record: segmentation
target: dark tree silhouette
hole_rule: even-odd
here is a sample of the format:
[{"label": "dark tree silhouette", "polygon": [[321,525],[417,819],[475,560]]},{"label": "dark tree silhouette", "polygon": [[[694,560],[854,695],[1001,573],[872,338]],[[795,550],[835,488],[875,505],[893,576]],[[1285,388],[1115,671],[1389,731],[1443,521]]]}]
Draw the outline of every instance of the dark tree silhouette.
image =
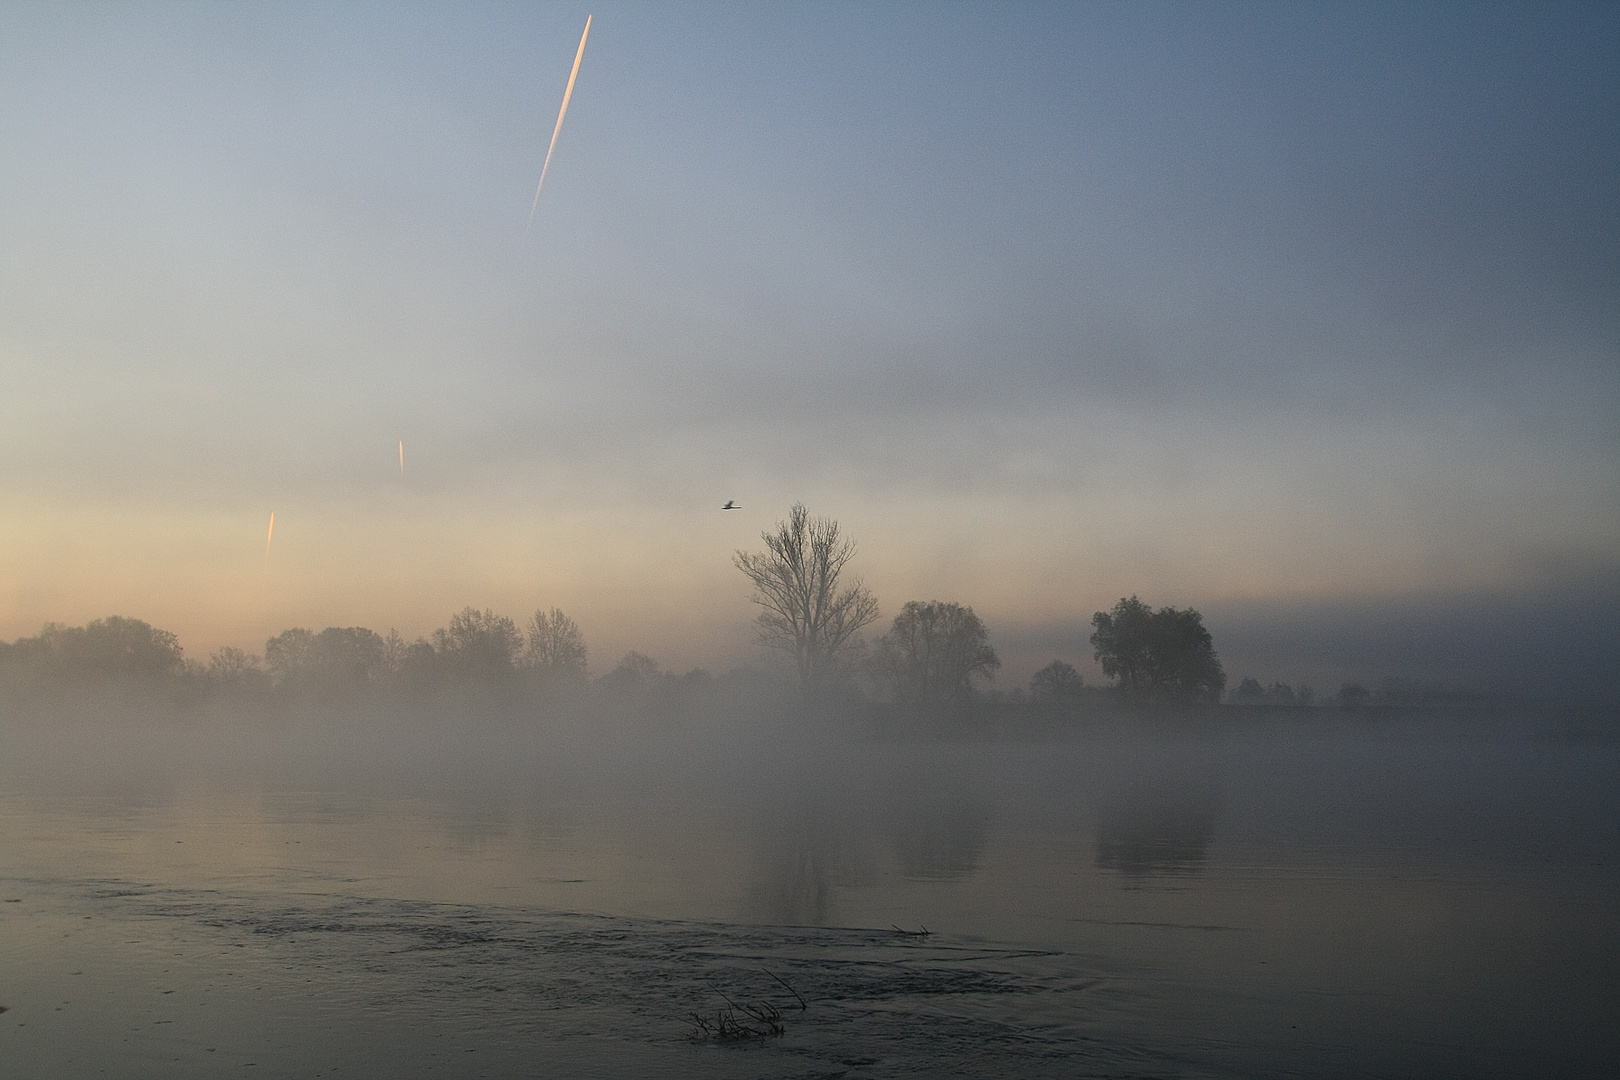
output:
[{"label": "dark tree silhouette", "polygon": [[376,675],[382,663],[384,641],[377,633],[365,627],[328,627],[320,632],[315,639],[316,653],[324,670],[333,679],[353,684],[364,684]]},{"label": "dark tree silhouette", "polygon": [[1249,704],[1257,704],[1263,702],[1266,697],[1266,690],[1257,680],[1251,677],[1245,677],[1240,682],[1237,688],[1231,692],[1231,699],[1234,703]]},{"label": "dark tree silhouette", "polygon": [[1129,600],[1121,599],[1111,613],[1095,612],[1092,622],[1095,630],[1090,640],[1095,650],[1095,658],[1101,665],[1106,676],[1117,680],[1118,687],[1129,690],[1144,690],[1149,688],[1151,667],[1150,650],[1153,637],[1153,610],[1133,595]]},{"label": "dark tree silhouette", "polygon": [[610,689],[620,689],[633,688],[647,685],[663,678],[664,674],[659,663],[653,658],[637,651],[630,651],[620,660],[613,670],[604,675],[597,681],[600,686]]},{"label": "dark tree silhouette", "polygon": [[1268,686],[1264,686],[1257,680],[1251,677],[1244,677],[1229,695],[1231,703],[1248,705],[1307,706],[1313,704],[1314,694],[1310,687],[1302,685],[1296,689],[1292,684],[1274,681]]},{"label": "dark tree silhouette", "polygon": [[186,681],[189,670],[176,636],[136,619],[112,616],[78,627],[48,622],[36,636],[0,644],[0,680],[9,689],[25,691],[55,687],[109,685],[154,689],[166,685],[177,688]]},{"label": "dark tree silhouette", "polygon": [[1052,703],[1077,700],[1083,688],[1083,679],[1075,667],[1056,659],[1032,676],[1029,695],[1035,702]]},{"label": "dark tree silhouette", "polygon": [[991,678],[1001,662],[988,642],[988,632],[972,609],[955,603],[932,601],[926,603],[908,602],[894,620],[890,631],[878,642],[873,659],[874,671],[898,700],[913,702],[933,702],[970,699],[974,693],[973,680],[978,677]]},{"label": "dark tree silhouette", "polygon": [[266,641],[265,665],[277,685],[285,690],[311,692],[322,696],[347,695],[372,682],[384,670],[385,640],[369,628],[357,627],[329,627],[316,634],[301,628],[290,629]]},{"label": "dark tree silhouette", "polygon": [[433,633],[433,647],[439,658],[441,672],[455,682],[499,681],[514,674],[524,642],[516,624],[509,618],[469,607],[451,618],[449,626]]},{"label": "dark tree silhouette", "polygon": [[286,685],[299,679],[313,664],[314,634],[305,628],[291,628],[267,640],[265,650],[265,664],[272,678],[279,685]]},{"label": "dark tree silhouette", "polygon": [[434,693],[444,680],[445,666],[440,654],[429,641],[420,638],[413,643],[403,646],[399,651],[398,673],[396,677],[400,685],[416,696],[428,696]]},{"label": "dark tree silhouette", "polygon": [[553,608],[548,612],[536,610],[527,627],[527,646],[523,657],[524,665],[551,681],[583,681],[587,673],[587,652],[583,636],[577,624],[559,609]]},{"label": "dark tree silhouette", "polygon": [[153,627],[141,620],[111,616],[77,628],[48,623],[40,635],[51,664],[59,675],[71,681],[153,681],[179,675],[183,669],[183,651],[174,634]]},{"label": "dark tree silhouette", "polygon": [[1111,612],[1097,612],[1092,620],[1095,631],[1091,638],[1097,660],[1121,690],[1185,700],[1218,698],[1227,681],[1209,635],[1197,610],[1166,607],[1155,611],[1134,596],[1119,601]]},{"label": "dark tree silhouette", "polygon": [[824,688],[844,667],[844,659],[858,631],[878,616],[877,600],[858,578],[843,582],[844,570],[857,549],[853,541],[840,535],[838,522],[825,518],[811,518],[803,504],[795,504],[774,532],[762,533],[766,552],[735,552],[734,563],[754,584],[753,602],[763,608],[756,620],[762,644],[788,652],[793,657],[802,689],[810,695]]},{"label": "dark tree silhouette", "polygon": [[206,674],[208,682],[216,688],[234,691],[258,691],[268,684],[268,677],[259,656],[247,653],[239,648],[224,646],[211,655]]}]

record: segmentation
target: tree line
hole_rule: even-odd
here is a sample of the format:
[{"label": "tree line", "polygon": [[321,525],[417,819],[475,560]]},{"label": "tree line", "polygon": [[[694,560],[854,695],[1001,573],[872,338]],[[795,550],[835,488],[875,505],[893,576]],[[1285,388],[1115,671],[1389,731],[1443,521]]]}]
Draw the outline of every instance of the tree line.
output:
[{"label": "tree line", "polygon": [[[735,553],[734,564],[753,583],[760,645],[790,654],[803,692],[810,697],[860,684],[893,701],[933,704],[973,700],[1001,666],[986,627],[970,606],[937,600],[905,602],[887,630],[868,646],[858,632],[879,617],[878,600],[858,577],[845,577],[857,547],[832,519],[811,516],[803,504],[796,504],[774,531],[762,533],[765,551]],[[1094,656],[1119,692],[1144,698],[1182,701],[1219,700],[1226,677],[1197,610],[1151,609],[1134,596],[1092,618]],[[1033,676],[1027,697],[1042,702],[1076,701],[1087,688],[1075,667],[1056,659]]]},{"label": "tree line", "polygon": [[42,689],[67,686],[163,686],[183,683],[197,690],[297,691],[323,697],[343,696],[364,687],[394,684],[423,687],[432,684],[491,680],[529,669],[563,679],[576,670],[583,674],[584,648],[577,626],[559,611],[537,612],[524,634],[510,619],[467,608],[429,638],[406,643],[395,630],[385,636],[365,627],[329,627],[317,632],[295,627],[268,639],[262,655],[224,646],[204,662],[186,658],[175,635],[134,618],[108,617],[78,628],[49,623],[38,636],[0,644],[0,676],[8,685]]},{"label": "tree line", "polygon": [[[0,643],[0,687],[45,689],[72,685],[185,686],[198,693],[279,694],[330,700],[383,689],[422,697],[457,688],[517,687],[561,697],[593,690],[609,695],[648,695],[658,688],[710,686],[717,678],[699,669],[678,677],[641,652],[629,652],[607,673],[591,679],[584,635],[576,622],[556,607],[536,611],[523,625],[492,611],[468,607],[428,635],[408,642],[394,629],[383,635],[364,627],[291,628],[268,639],[261,655],[226,646],[202,662],[186,658],[176,636],[132,618],[108,617],[78,628],[49,623],[37,636]],[[736,551],[733,562],[751,583],[759,644],[786,657],[800,693],[807,698],[866,697],[919,705],[961,704],[981,697],[1001,666],[986,625],[971,607],[950,600],[907,601],[872,641],[861,632],[880,618],[878,598],[850,568],[858,548],[833,519],[813,516],[798,503],[775,529],[762,534],[763,551]],[[1055,659],[1036,673],[1027,688],[995,695],[1002,700],[1072,703],[1104,690],[1146,701],[1221,701],[1227,680],[1211,636],[1195,608],[1151,607],[1134,595],[1091,617],[1093,656],[1112,685],[1090,688],[1073,665]],[[1315,701],[1311,689],[1244,678],[1228,700],[1245,705],[1309,705]],[[1431,700],[1418,685],[1390,679],[1373,692],[1349,683],[1333,701],[1347,706]]]}]

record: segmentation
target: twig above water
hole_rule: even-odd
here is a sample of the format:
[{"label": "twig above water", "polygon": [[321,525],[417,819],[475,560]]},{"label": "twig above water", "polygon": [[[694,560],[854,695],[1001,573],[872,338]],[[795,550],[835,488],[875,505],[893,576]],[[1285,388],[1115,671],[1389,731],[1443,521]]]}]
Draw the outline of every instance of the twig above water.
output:
[{"label": "twig above water", "polygon": [[790,984],[767,969],[761,969],[766,974],[779,984],[789,991],[799,1003],[801,1011],[805,1011],[807,1007],[805,1000]]},{"label": "twig above water", "polygon": [[[785,1033],[780,1011],[772,1003],[738,1004],[718,987],[710,985],[726,1004],[726,1008],[715,1010],[712,1016],[695,1012],[687,1014],[692,1026],[691,1037],[698,1041],[734,1042],[779,1037]],[[767,970],[761,969],[766,974],[789,991],[798,1001],[802,1011],[808,1008],[805,1000],[791,985]]]}]

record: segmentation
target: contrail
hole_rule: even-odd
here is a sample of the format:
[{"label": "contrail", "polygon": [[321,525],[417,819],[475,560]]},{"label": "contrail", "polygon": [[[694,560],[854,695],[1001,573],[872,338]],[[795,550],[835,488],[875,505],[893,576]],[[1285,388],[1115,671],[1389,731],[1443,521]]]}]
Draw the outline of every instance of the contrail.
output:
[{"label": "contrail", "polygon": [[399,465],[402,478],[404,475],[404,457],[403,442],[400,440],[399,447]]},{"label": "contrail", "polygon": [[267,534],[266,551],[266,558],[268,558],[271,543],[273,536],[275,517],[274,513],[272,512],[269,519],[269,526]]},{"label": "contrail", "polygon": [[525,237],[531,226],[546,173],[560,133],[580,66],[590,27],[592,16],[588,15],[567,85],[556,125],[553,133],[532,204],[525,230]]}]

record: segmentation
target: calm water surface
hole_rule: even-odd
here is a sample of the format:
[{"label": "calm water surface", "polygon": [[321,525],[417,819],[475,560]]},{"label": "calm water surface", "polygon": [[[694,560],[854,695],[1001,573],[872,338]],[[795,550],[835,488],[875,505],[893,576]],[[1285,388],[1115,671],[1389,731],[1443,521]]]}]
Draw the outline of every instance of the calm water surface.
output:
[{"label": "calm water surface", "polygon": [[[335,718],[298,722],[8,717],[0,734],[0,1076],[495,1076],[1431,1076],[1615,1075],[1620,1050],[1620,747],[1537,718],[1358,719],[1325,713],[1313,720],[1121,726],[932,740],[712,730],[571,735],[439,717],[435,723]],[[710,1019],[729,1004],[779,1010],[781,1037],[725,1044],[694,1037],[693,1012]]]}]

